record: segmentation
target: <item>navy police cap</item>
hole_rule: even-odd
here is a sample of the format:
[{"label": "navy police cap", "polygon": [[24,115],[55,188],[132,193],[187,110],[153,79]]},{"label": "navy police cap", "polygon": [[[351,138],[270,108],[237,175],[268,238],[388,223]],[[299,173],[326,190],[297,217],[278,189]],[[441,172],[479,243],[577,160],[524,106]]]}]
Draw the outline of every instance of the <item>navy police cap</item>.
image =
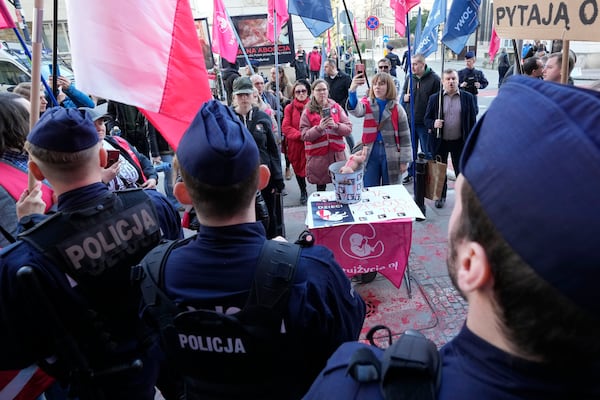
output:
[{"label": "navy police cap", "polygon": [[88,113],[79,110],[75,108],[65,108],[57,106],[47,109],[42,115],[27,137],[27,141],[36,146],[51,151],[72,153],[84,150],[96,145],[99,141],[99,136],[93,122]]},{"label": "navy police cap", "polygon": [[[473,189],[493,224],[511,247],[537,274],[572,301],[596,316],[600,316],[600,292],[597,287],[600,277],[600,257],[598,235],[600,231],[600,214],[596,209],[600,202],[600,92],[515,75],[504,84],[488,110],[475,126],[469,136],[461,157],[460,170]],[[524,118],[525,111],[536,118]]]},{"label": "navy police cap", "polygon": [[211,100],[204,104],[184,134],[178,146],[177,155],[180,167],[199,181],[203,183],[215,186],[227,186],[238,183],[248,178],[251,174],[255,173],[259,163],[259,153],[256,143],[248,130],[230,108],[215,100]]}]

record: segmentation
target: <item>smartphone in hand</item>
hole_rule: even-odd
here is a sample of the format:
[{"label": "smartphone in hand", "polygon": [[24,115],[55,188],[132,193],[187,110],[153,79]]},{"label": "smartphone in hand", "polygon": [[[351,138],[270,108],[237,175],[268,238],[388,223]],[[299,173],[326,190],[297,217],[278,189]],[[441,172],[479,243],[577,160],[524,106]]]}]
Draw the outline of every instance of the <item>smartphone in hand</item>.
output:
[{"label": "smartphone in hand", "polygon": [[323,108],[321,112],[321,117],[323,118],[327,118],[331,117],[331,111],[329,107],[325,107],[327,108]]},{"label": "smartphone in hand", "polygon": [[107,163],[105,168],[108,168],[114,164],[119,160],[120,152],[119,150],[107,150],[108,157],[107,158]]},{"label": "smartphone in hand", "polygon": [[356,74],[362,73],[363,75],[365,71],[365,67],[364,64],[358,63],[355,66],[355,70]]}]

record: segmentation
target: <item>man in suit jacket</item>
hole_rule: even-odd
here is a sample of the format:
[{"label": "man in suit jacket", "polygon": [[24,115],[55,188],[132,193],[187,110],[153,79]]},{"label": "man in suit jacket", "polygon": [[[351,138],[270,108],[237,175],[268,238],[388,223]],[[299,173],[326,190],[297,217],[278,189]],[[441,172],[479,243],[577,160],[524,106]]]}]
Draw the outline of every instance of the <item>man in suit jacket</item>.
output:
[{"label": "man in suit jacket", "polygon": [[[444,163],[450,154],[455,173],[459,174],[459,163],[466,138],[476,122],[477,108],[474,96],[458,87],[458,72],[453,69],[448,69],[443,72],[442,83],[443,88],[441,92],[443,102],[441,115],[438,114],[440,93],[434,94],[430,96],[425,114],[425,124],[428,132],[436,137],[435,155],[440,157]],[[435,201],[436,208],[442,208],[446,202],[447,184],[446,178],[441,198]],[[438,138],[437,129],[441,131]]]}]

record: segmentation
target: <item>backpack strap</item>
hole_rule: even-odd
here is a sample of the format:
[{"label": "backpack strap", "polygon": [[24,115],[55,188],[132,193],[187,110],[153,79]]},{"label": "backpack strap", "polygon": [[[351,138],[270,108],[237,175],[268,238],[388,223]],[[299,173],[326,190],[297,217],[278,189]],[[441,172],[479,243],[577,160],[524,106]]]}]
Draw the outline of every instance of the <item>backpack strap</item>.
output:
[{"label": "backpack strap", "polygon": [[408,330],[391,346],[385,351],[382,361],[382,374],[381,387],[386,399],[404,399],[435,400],[441,379],[441,359],[435,344],[417,331]]}]

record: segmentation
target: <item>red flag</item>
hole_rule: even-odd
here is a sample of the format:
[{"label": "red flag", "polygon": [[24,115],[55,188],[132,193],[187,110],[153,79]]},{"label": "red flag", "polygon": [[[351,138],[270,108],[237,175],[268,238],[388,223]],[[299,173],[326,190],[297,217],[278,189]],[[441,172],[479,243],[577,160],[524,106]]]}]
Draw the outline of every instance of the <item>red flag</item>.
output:
[{"label": "red flag", "polygon": [[287,8],[286,0],[268,0],[268,16],[267,33],[267,37],[271,42],[275,43],[274,36],[275,38],[274,29],[274,13],[276,13],[277,20],[276,35],[278,39],[282,26],[289,20],[289,16]]},{"label": "red flag", "polygon": [[[72,59],[78,87],[87,93],[138,107],[161,133],[173,148],[177,147],[179,140],[203,103],[212,97],[202,51],[188,0],[158,1],[136,0],[104,0],[100,2],[85,2],[78,0],[66,0],[67,11],[71,40]],[[139,18],[131,18],[132,15],[144,16]],[[117,14],[109,10],[120,9]]]},{"label": "red flag", "polygon": [[500,39],[497,34],[495,30],[495,25],[492,30],[490,42],[489,51],[490,60],[493,61],[499,49],[500,45]]},{"label": "red flag", "polygon": [[11,28],[15,28],[16,26],[4,2],[4,0],[0,0],[0,29]]},{"label": "red flag", "polygon": [[230,62],[235,64],[238,50],[238,43],[232,27],[226,10],[222,0],[214,0],[212,39],[212,47],[213,51]]},{"label": "red flag", "polygon": [[358,29],[357,30],[357,25],[356,18],[354,18],[353,21],[353,26],[354,32],[356,36],[357,40],[360,39],[360,35]]},{"label": "red flag", "polygon": [[331,47],[332,45],[330,31],[328,28],[327,33],[327,51],[329,55],[331,52]]},{"label": "red flag", "polygon": [[21,370],[7,371],[0,371],[0,399],[26,400],[37,399],[49,387],[54,383],[54,379],[46,374],[36,366],[34,365]]},{"label": "red flag", "polygon": [[405,36],[406,32],[406,14],[414,7],[419,4],[420,4],[420,0],[390,0],[390,8],[394,9],[395,17],[395,31],[401,36]]}]

